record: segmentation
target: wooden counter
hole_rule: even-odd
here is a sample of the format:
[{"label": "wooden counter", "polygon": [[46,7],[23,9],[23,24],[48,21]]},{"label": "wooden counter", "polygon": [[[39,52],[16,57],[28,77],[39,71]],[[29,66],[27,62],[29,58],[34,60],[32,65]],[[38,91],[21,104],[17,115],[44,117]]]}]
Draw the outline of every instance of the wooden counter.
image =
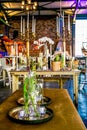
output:
[{"label": "wooden counter", "polygon": [[[76,105],[78,102],[78,77],[80,73],[80,71],[78,70],[73,70],[71,71],[55,71],[57,72],[53,71],[36,71],[36,75],[43,76],[47,76],[45,75],[50,76],[60,76],[61,80],[62,78],[62,76],[72,76],[73,80],[74,88],[74,93]],[[18,77],[21,75],[25,76],[26,75],[30,72],[27,71],[12,71],[10,72],[12,76],[12,92],[16,91],[18,88]],[[61,89],[63,86],[62,81],[61,83]]]},{"label": "wooden counter", "polygon": [[21,95],[22,97],[22,90],[18,90],[15,92],[3,102],[0,106],[0,130],[9,130],[7,129],[12,130],[86,130],[85,126],[80,117],[76,109],[73,104],[73,102],[72,102],[68,93],[67,90],[63,89],[44,89],[44,95],[50,97],[52,101],[52,102],[48,107],[52,109],[54,113],[54,117],[49,121],[45,123],[36,125],[23,124],[19,124],[12,121],[8,119],[7,115],[8,111],[12,108],[14,108],[18,106],[16,100],[17,102],[17,100]]}]

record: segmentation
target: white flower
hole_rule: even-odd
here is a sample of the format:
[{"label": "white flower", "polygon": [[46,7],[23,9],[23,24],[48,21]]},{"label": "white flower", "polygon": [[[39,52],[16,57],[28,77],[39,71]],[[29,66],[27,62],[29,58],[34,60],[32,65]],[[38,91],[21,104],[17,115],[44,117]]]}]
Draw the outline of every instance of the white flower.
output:
[{"label": "white flower", "polygon": [[34,44],[38,44],[38,41],[34,41]]},{"label": "white flower", "polygon": [[45,42],[43,43],[47,42],[48,42],[48,43],[53,45],[54,43],[55,42],[51,39],[47,37],[43,37],[38,40],[41,44],[42,43]]}]

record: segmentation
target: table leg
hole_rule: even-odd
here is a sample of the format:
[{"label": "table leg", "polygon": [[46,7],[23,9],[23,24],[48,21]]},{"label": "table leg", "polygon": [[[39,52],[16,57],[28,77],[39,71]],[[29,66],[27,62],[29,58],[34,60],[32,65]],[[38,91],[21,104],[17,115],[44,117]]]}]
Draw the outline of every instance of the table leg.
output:
[{"label": "table leg", "polygon": [[75,75],[75,82],[76,86],[75,84],[76,88],[75,90],[76,92],[76,103],[78,103],[78,75]]},{"label": "table leg", "polygon": [[12,75],[12,93],[16,91],[18,88],[18,76],[16,75]]},{"label": "table leg", "polygon": [[63,88],[63,80],[61,76],[60,81],[60,88]]},{"label": "table leg", "polygon": [[78,75],[74,75],[73,78],[74,90],[75,102],[77,105],[78,101]]},{"label": "table leg", "polygon": [[5,87],[6,77],[6,72],[3,68],[3,81]]}]

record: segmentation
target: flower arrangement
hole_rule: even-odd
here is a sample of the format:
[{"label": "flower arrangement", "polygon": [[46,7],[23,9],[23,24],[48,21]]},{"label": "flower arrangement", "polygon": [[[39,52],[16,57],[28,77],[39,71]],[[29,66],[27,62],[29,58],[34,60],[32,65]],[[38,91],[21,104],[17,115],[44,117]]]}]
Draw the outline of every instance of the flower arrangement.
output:
[{"label": "flower arrangement", "polygon": [[40,38],[36,41],[34,41],[35,46],[36,44],[35,49],[37,46],[38,49],[43,46],[46,44],[44,43],[49,43],[51,45],[55,44],[53,43],[55,42],[51,39],[47,37],[43,37],[41,38]]},{"label": "flower arrangement", "polygon": [[38,40],[40,43],[45,43],[46,42],[53,45],[54,43],[55,42],[51,39],[47,37],[43,37]]},{"label": "flower arrangement", "polygon": [[[24,90],[24,103],[25,117],[32,118],[38,117],[37,118],[41,116],[41,114],[44,114],[44,111],[40,111],[42,107],[37,103],[40,102],[41,102],[42,98],[41,88],[42,90],[41,86],[42,88],[41,84],[38,84],[37,81],[35,72],[30,72],[29,74],[25,79],[24,84],[24,88],[23,86]],[[42,108],[45,110],[45,107]]]},{"label": "flower arrangement", "polygon": [[33,107],[35,112],[37,113],[36,110],[36,99],[35,99],[37,95],[36,88],[36,78],[34,72],[30,72],[30,74],[25,78],[24,85],[24,100],[25,108],[26,112],[29,112],[29,106],[31,103]]}]

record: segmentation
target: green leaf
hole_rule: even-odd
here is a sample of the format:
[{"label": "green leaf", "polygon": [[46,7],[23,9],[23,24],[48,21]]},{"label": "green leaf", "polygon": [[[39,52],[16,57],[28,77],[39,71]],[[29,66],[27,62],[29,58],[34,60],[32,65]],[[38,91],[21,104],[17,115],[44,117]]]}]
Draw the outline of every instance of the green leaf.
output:
[{"label": "green leaf", "polygon": [[57,55],[56,56],[54,59],[54,61],[60,61],[60,57],[61,56]]}]

